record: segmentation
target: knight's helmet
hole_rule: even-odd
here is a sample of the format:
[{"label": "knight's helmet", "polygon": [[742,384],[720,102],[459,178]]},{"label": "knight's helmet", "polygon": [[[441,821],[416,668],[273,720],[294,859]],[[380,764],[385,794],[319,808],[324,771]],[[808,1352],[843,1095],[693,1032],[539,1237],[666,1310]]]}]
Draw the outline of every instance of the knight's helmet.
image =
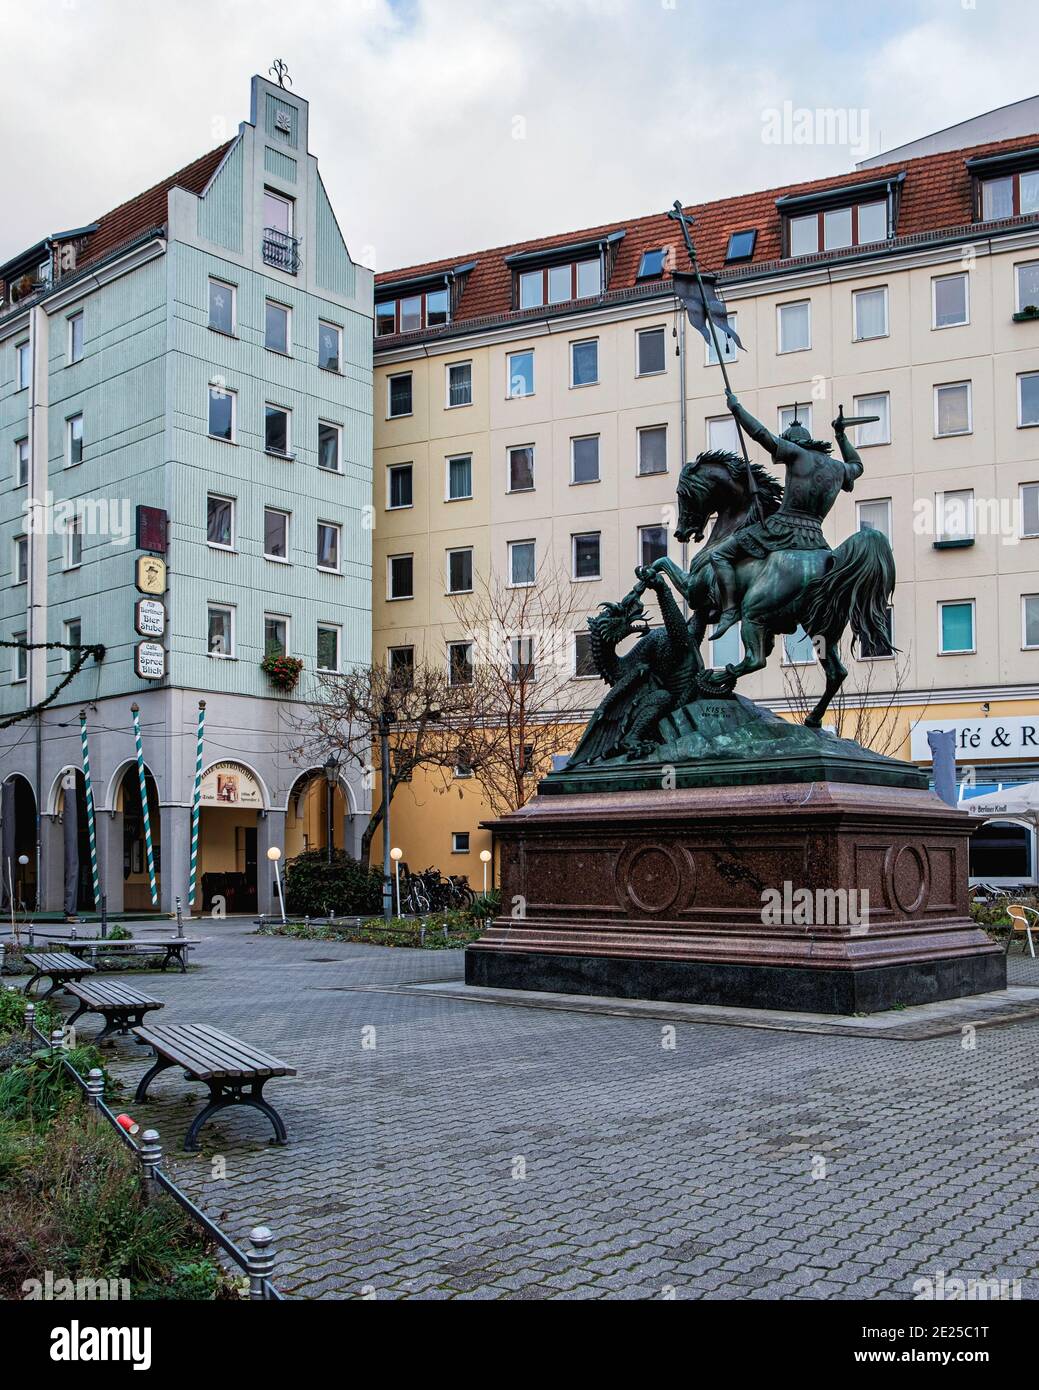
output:
[{"label": "knight's helmet", "polygon": [[791,423],[781,436],[785,440],[798,445],[805,446],[811,442],[812,438],[811,434],[800,422],[798,416],[799,405],[796,401],[793,408],[794,414]]}]

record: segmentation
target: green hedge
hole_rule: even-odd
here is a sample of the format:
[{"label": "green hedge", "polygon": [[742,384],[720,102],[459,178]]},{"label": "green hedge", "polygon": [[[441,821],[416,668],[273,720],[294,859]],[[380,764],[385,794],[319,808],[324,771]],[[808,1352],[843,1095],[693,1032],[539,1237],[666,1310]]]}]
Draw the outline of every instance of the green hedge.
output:
[{"label": "green hedge", "polygon": [[333,913],[337,916],[362,916],[377,913],[382,905],[382,875],[380,871],[365,866],[341,850],[333,851],[332,862],[328,862],[327,849],[306,851],[287,863],[285,874],[286,910],[291,913],[304,916],[325,917]]}]

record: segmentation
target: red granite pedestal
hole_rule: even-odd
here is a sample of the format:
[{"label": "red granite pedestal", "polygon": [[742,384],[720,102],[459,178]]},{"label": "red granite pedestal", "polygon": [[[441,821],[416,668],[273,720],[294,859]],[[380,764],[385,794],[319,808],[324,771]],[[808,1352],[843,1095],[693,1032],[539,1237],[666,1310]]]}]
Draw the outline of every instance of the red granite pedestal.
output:
[{"label": "red granite pedestal", "polygon": [[843,1014],[863,1013],[1003,989],[1006,985],[1005,957],[970,918],[967,899],[969,818],[928,791],[847,783],[815,783],[539,796],[525,807],[492,823],[501,853],[502,915],[466,953],[466,981],[473,985]]}]

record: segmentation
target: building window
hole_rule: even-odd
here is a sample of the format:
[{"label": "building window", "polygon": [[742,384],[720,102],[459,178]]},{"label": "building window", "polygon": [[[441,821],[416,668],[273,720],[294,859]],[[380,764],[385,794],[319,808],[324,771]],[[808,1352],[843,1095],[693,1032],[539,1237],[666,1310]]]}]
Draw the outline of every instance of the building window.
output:
[{"label": "building window", "polygon": [[473,677],[473,644],[469,642],[453,642],[448,644],[448,663],[449,685],[464,685],[472,683]]},{"label": "building window", "polygon": [[447,492],[446,497],[448,501],[471,499],[472,495],[472,460],[471,455],[460,455],[447,458]]},{"label": "building window", "polygon": [[[813,426],[813,412],[811,402],[780,407],[778,413],[778,429],[781,434],[793,426],[797,422],[811,434]],[[733,445],[733,451],[737,451],[737,446]],[[734,427],[736,422],[732,421]]]},{"label": "building window", "polygon": [[447,589],[451,594],[472,592],[473,587],[473,548],[461,548],[447,551]]},{"label": "building window", "polygon": [[891,659],[894,655],[893,632],[893,610],[889,604],[885,610],[884,630],[885,636],[881,639],[874,641],[865,636],[859,641],[858,652],[858,660],[880,660]]},{"label": "building window", "polygon": [[231,336],[235,335],[236,321],[236,290],[235,286],[211,277],[208,282],[208,326],[215,331]]},{"label": "building window", "polygon": [[965,272],[932,278],[932,329],[938,329],[969,324],[969,275]]},{"label": "building window", "polygon": [[811,349],[811,328],[810,301],[804,300],[777,306],[778,343],[777,350],[780,354],[799,351],[805,351]]},{"label": "building window", "polygon": [[1039,170],[1029,170],[983,181],[981,191],[982,221],[997,220],[1039,212]]},{"label": "building window", "polygon": [[70,364],[78,362],[82,359],[84,350],[84,316],[81,310],[68,318],[68,360]]},{"label": "building window", "polygon": [[27,583],[28,577],[29,554],[28,539],[26,535],[14,536],[13,543],[12,584],[16,586]]},{"label": "building window", "polygon": [[598,339],[591,339],[583,341],[571,343],[571,386],[575,388],[598,383]]},{"label": "building window", "polygon": [[572,576],[575,581],[596,580],[601,579],[601,532],[572,534]]},{"label": "building window", "polygon": [[341,469],[341,453],[342,431],[341,426],[328,421],[318,421],[318,467],[325,471],[338,473]]},{"label": "building window", "polygon": [[388,557],[388,599],[393,600],[401,600],[412,599],[414,595],[414,558],[412,554],[403,554]]},{"label": "building window", "polygon": [[235,433],[235,393],[220,385],[210,384],[209,389],[208,422],[208,432],[210,437],[234,443]]},{"label": "building window", "polygon": [[452,854],[468,854],[470,851],[470,832],[452,832]]},{"label": "building window", "polygon": [[1022,312],[1028,309],[1039,309],[1039,260],[1020,264],[1015,267],[1016,300],[1015,302],[1016,312]]},{"label": "building window", "polygon": [[508,449],[508,492],[530,491],[534,489],[534,446],[521,446]]},{"label": "building window", "polygon": [[413,332],[446,325],[450,319],[450,293],[445,287],[422,293],[381,301],[376,306],[376,337]]},{"label": "building window", "polygon": [[[722,359],[726,362],[733,362],[739,353],[734,339],[721,333]],[[709,366],[718,365],[718,356],[715,350],[713,338],[709,338],[705,345],[705,365]],[[737,324],[737,315],[733,313],[727,315],[727,322],[735,333]]]},{"label": "building window", "polygon": [[536,574],[536,548],[534,540],[524,540],[509,543],[508,547],[510,584],[515,587],[534,585]]},{"label": "building window", "polygon": [[714,450],[735,453],[739,452],[738,436],[735,421],[730,413],[723,416],[706,418],[706,428],[707,446],[709,450]]},{"label": "building window", "polygon": [[391,375],[388,379],[388,418],[396,418],[411,415],[413,410],[413,393],[412,372]]},{"label": "building window", "polygon": [[318,364],[320,369],[338,373],[342,371],[342,330],[339,326],[323,321],[319,321],[318,330]]},{"label": "building window", "polygon": [[935,497],[936,539],[939,544],[954,546],[973,541],[975,532],[974,521],[974,495],[973,488],[937,493]]},{"label": "building window", "polygon": [[267,264],[286,273],[296,274],[299,268],[298,243],[293,233],[294,207],[292,200],[265,187],[263,195],[263,211],[264,225],[262,247],[263,260]]},{"label": "building window", "polygon": [[66,419],[66,466],[70,467],[81,464],[83,460],[84,430],[83,414],[76,414]]},{"label": "building window", "polygon": [[208,651],[211,656],[223,658],[234,657],[234,608],[228,605],[210,604],[208,608]]},{"label": "building window", "polygon": [[1022,595],[1022,646],[1026,649],[1032,649],[1039,648],[1039,595]]},{"label": "building window", "polygon": [[1039,537],[1039,483],[1030,483],[1021,485],[1020,492],[1020,504],[1022,523],[1022,537],[1027,538]]},{"label": "building window", "polygon": [[410,689],[414,682],[414,648],[410,646],[389,648],[387,653],[388,663],[388,672],[391,684],[402,689]]},{"label": "building window", "polygon": [[519,273],[519,307],[525,309],[595,297],[601,293],[601,266],[599,258],[594,258]]},{"label": "building window", "polygon": [[15,647],[14,652],[12,669],[13,673],[12,678],[14,683],[21,683],[27,681],[28,661],[28,651],[25,645],[27,638],[27,634],[25,630],[12,633],[12,639],[15,643],[22,644]]},{"label": "building window", "polygon": [[447,391],[447,408],[454,408],[472,405],[472,362],[451,363],[446,367]]},{"label": "building window", "polygon": [[336,673],[340,672],[340,656],[341,630],[339,626],[328,624],[317,624],[317,669],[320,671]]},{"label": "building window", "polygon": [[340,524],[318,521],[317,526],[317,568],[329,572],[340,572],[341,528]]},{"label": "building window", "polygon": [[668,554],[668,531],[666,526],[656,525],[647,525],[638,527],[638,537],[639,561],[640,565],[647,566],[652,564],[657,560],[666,558]]},{"label": "building window", "polygon": [[534,354],[533,349],[507,354],[507,398],[522,398],[534,394],[535,388],[534,363]]},{"label": "building window", "polygon": [[784,634],[784,644],[783,665],[804,665],[812,663],[816,660],[816,653],[812,640],[799,624],[794,634]]},{"label": "building window", "polygon": [[290,351],[290,309],[286,306],[269,299],[265,303],[265,347],[269,350],[285,355]]},{"label": "building window", "polygon": [[534,641],[532,637],[525,636],[511,638],[511,683],[518,684],[531,682],[536,679],[536,669],[534,659]]},{"label": "building window", "polygon": [[264,556],[269,559],[288,561],[288,543],[289,513],[280,509],[264,507]]},{"label": "building window", "polygon": [[638,429],[638,472],[640,476],[667,473],[667,426],[654,426]]},{"label": "building window", "polygon": [[[67,648],[79,648],[82,644],[82,627],[81,620],[77,618],[64,621],[63,627],[63,640]],[[75,650],[65,650],[62,655],[62,666],[65,671],[72,670],[77,654]]]},{"label": "building window", "polygon": [[573,485],[600,482],[600,438],[598,434],[571,438],[571,481]]},{"label": "building window", "polygon": [[859,341],[888,336],[888,290],[886,286],[853,292],[854,326],[854,340]]},{"label": "building window", "polygon": [[788,255],[799,256],[882,241],[888,237],[887,201],[870,201],[789,218],[787,224]]},{"label": "building window", "polygon": [[65,529],[65,547],[64,568],[68,570],[78,568],[82,564],[83,550],[83,517],[78,514],[73,516],[67,521]]},{"label": "building window", "polygon": [[387,509],[399,509],[413,507],[413,465],[409,463],[388,466],[387,475]]},{"label": "building window", "polygon": [[975,649],[975,606],[973,600],[943,602],[939,602],[939,654],[955,654],[972,653]]},{"label": "building window", "polygon": [[857,519],[858,530],[872,529],[882,533],[890,543],[892,538],[892,502],[890,498],[863,500],[856,503]]},{"label": "building window", "polygon": [[207,543],[211,546],[230,550],[234,548],[234,514],[235,504],[233,499],[216,495],[208,495],[207,500]]},{"label": "building window", "polygon": [[586,629],[574,633],[574,679],[597,679],[599,675],[595,662],[592,649],[591,635]]},{"label": "building window", "polygon": [[734,665],[742,659],[743,651],[740,636],[740,627],[738,623],[717,639],[712,639],[710,643],[710,664],[713,669],[721,669],[728,665]]},{"label": "building window", "polygon": [[291,458],[290,446],[291,442],[290,431],[290,421],[291,413],[288,409],[266,402],[265,407],[265,452],[284,458]]},{"label": "building window", "polygon": [[25,341],[16,345],[15,350],[15,362],[16,390],[26,389],[29,385],[31,373],[30,346],[29,342]]},{"label": "building window", "polygon": [[853,401],[854,415],[859,416],[877,415],[877,422],[858,426],[856,444],[858,448],[889,444],[891,440],[890,423],[890,393],[854,397]]},{"label": "building window", "polygon": [[941,437],[971,433],[972,427],[971,382],[958,382],[934,387],[935,437]]},{"label": "building window", "polygon": [[15,454],[14,475],[16,488],[28,484],[29,474],[29,446],[27,437],[15,441]]},{"label": "building window", "polygon": [[667,249],[659,248],[642,252],[637,276],[637,280],[643,280],[656,278],[662,275],[667,259]]},{"label": "building window", "polygon": [[1017,376],[1018,389],[1018,427],[1026,427],[1039,425],[1039,372],[1021,373]]},{"label": "building window", "polygon": [[725,258],[727,263],[752,259],[756,243],[757,229],[747,229],[731,233],[729,239]]},{"label": "building window", "polygon": [[264,651],[265,657],[281,657],[289,654],[289,620],[287,616],[267,613],[264,616]]},{"label": "building window", "polygon": [[637,376],[644,376],[660,374],[666,371],[665,329],[660,327],[636,331],[636,350]]}]

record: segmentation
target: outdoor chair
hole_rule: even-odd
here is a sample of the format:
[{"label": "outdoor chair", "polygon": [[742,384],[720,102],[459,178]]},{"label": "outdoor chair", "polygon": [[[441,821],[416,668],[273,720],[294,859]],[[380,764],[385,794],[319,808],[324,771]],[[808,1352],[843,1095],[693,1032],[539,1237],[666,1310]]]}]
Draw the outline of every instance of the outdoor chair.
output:
[{"label": "outdoor chair", "polygon": [[1035,959],[1036,953],[1033,938],[1033,930],[1039,930],[1039,910],[1020,904],[1010,904],[1007,910],[1012,924],[1007,937],[1006,954],[1009,955],[1010,945],[1020,935],[1023,952],[1026,945],[1031,956]]}]

